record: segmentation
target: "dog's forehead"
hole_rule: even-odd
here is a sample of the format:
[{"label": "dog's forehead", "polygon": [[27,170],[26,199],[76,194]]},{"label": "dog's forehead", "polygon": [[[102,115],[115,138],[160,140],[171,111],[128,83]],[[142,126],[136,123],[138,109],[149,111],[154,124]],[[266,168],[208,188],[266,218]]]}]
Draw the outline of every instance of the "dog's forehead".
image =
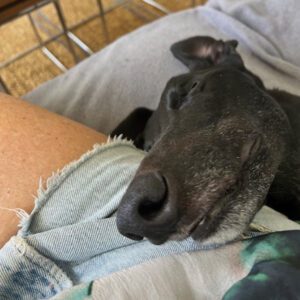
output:
[{"label": "dog's forehead", "polygon": [[243,71],[237,68],[236,68],[225,66],[219,67],[221,66],[216,66],[214,67],[198,71],[191,72],[189,73],[191,79],[195,78],[195,79],[199,78],[207,80],[217,80],[218,82],[223,81],[232,81],[237,82],[241,81],[250,80],[252,83],[252,78]]},{"label": "dog's forehead", "polygon": [[232,87],[237,87],[241,84],[248,82],[252,86],[257,86],[254,78],[249,73],[245,73],[244,71],[239,69],[226,66],[217,66],[209,68],[198,70],[176,76],[170,79],[166,87],[166,90],[175,86],[183,86],[187,84],[191,84],[194,82],[204,82],[212,84],[217,88],[222,88],[222,84],[228,83],[232,83]]}]

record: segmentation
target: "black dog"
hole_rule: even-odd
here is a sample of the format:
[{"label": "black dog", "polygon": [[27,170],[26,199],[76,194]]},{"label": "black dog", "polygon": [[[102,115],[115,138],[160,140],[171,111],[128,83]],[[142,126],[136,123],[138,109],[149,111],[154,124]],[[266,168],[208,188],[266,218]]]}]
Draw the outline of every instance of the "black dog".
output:
[{"label": "black dog", "polygon": [[194,37],[174,44],[171,48],[172,53],[190,69],[189,73],[172,78],[168,83],[162,95],[159,107],[153,112],[144,108],[136,109],[111,135],[123,134],[134,141],[137,146],[150,152],[143,161],[122,200],[117,215],[117,225],[120,232],[129,238],[136,239],[148,238],[152,243],[160,244],[170,239],[182,239],[189,235],[204,242],[226,242],[234,239],[244,232],[256,213],[266,201],[269,205],[293,218],[300,217],[300,98],[278,90],[266,90],[261,80],[255,75],[246,69],[240,56],[236,51],[237,41],[218,41],[209,37]]}]

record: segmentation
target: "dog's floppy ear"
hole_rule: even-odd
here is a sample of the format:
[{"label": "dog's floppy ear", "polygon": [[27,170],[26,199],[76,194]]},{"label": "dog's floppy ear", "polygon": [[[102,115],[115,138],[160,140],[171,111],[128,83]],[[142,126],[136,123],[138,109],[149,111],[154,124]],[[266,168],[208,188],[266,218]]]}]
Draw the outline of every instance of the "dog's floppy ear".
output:
[{"label": "dog's floppy ear", "polygon": [[199,69],[209,68],[215,65],[226,64],[238,67],[243,67],[243,62],[240,56],[236,51],[237,44],[239,43],[235,40],[231,40],[225,42],[221,40],[215,40],[214,38],[206,36],[196,36],[176,43],[171,46],[171,51],[175,57],[183,63],[192,71]]}]

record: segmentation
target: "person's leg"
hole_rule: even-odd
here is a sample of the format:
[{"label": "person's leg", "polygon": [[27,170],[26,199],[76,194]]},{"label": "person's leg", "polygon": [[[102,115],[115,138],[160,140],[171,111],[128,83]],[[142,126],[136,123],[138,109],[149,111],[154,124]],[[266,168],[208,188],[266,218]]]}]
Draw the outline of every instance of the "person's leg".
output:
[{"label": "person's leg", "polygon": [[20,208],[28,212],[32,210],[34,203],[34,196],[37,190],[40,178],[45,179],[68,163],[80,157],[83,153],[92,148],[95,143],[102,143],[108,140],[106,136],[80,124],[68,119],[50,112],[21,100],[0,93],[0,211],[0,248],[17,230],[18,219],[15,213],[8,209]]}]

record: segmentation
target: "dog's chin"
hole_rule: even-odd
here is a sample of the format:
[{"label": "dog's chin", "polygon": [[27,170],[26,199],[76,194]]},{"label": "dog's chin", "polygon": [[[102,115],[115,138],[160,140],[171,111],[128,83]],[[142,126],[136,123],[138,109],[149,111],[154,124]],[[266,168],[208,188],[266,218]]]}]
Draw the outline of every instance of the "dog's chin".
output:
[{"label": "dog's chin", "polygon": [[237,224],[220,224],[214,227],[214,222],[208,218],[202,219],[195,222],[189,226],[177,233],[171,235],[167,240],[182,240],[191,237],[196,241],[204,245],[222,245],[233,241],[240,237],[247,227],[240,224],[237,227]]},{"label": "dog's chin", "polygon": [[237,239],[243,232],[243,230],[235,228],[227,228],[221,229],[211,232],[205,231],[205,228],[203,228],[203,225],[197,225],[194,229],[190,234],[179,233],[175,233],[168,237],[156,238],[148,238],[149,242],[155,245],[161,245],[169,241],[180,241],[185,239],[191,237],[196,241],[206,246],[211,245],[220,245],[220,246],[233,241]]},{"label": "dog's chin", "polygon": [[195,241],[199,241],[204,245],[222,245],[233,241],[238,239],[242,234],[247,226],[238,225],[234,224],[220,224],[215,227],[210,224],[200,224],[194,228],[190,235]]},{"label": "dog's chin", "polygon": [[222,221],[218,222],[216,218],[209,215],[200,218],[195,220],[188,225],[183,225],[178,228],[177,227],[177,231],[167,236],[161,236],[153,238],[147,238],[152,244],[159,245],[163,244],[168,241],[179,241],[191,237],[196,241],[206,246],[211,245],[217,246],[218,245],[223,245],[230,242],[237,240],[245,231],[248,227],[248,220],[244,219],[243,222],[238,222],[236,218],[239,216],[241,220],[241,216],[234,212],[231,212],[230,216],[225,217],[221,218]]}]

